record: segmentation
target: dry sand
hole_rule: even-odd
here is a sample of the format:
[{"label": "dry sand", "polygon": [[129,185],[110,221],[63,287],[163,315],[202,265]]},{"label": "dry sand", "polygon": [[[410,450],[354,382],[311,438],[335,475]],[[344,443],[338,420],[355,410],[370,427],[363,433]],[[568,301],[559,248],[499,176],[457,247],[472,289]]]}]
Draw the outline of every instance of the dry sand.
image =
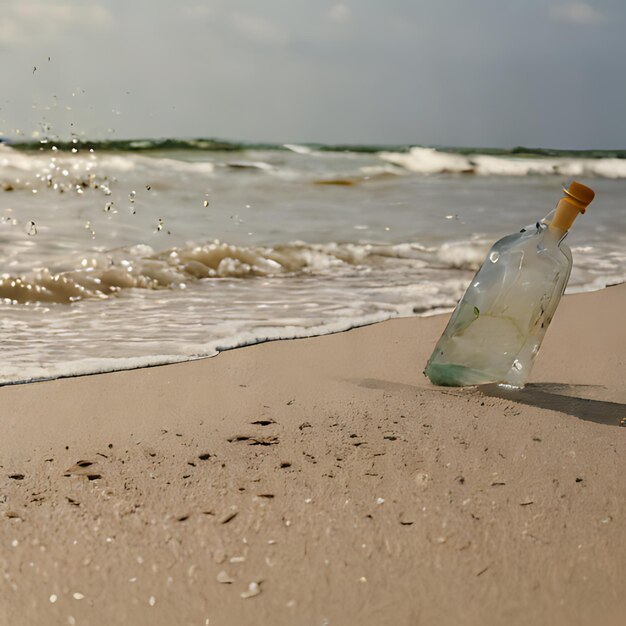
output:
[{"label": "dry sand", "polygon": [[476,389],[433,389],[420,372],[446,321],[446,317],[400,319],[327,337],[269,343],[225,353],[213,359],[148,369],[0,388],[0,625],[141,625],[352,625],[626,624],[626,429],[618,426],[626,412],[626,285],[565,298],[548,333],[533,375],[534,384],[506,399],[489,396]]}]

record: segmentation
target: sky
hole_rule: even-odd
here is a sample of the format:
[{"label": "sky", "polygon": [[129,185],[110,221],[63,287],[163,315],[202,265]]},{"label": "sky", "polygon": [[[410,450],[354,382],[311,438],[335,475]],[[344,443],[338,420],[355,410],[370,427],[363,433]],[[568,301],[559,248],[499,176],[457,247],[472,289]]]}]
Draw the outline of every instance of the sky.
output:
[{"label": "sky", "polygon": [[572,149],[626,149],[626,2],[620,0],[573,2],[566,0],[182,0],[36,0],[0,0],[0,132],[9,139],[50,136],[107,139],[143,137],[210,137],[249,141],[514,147],[518,145]]}]

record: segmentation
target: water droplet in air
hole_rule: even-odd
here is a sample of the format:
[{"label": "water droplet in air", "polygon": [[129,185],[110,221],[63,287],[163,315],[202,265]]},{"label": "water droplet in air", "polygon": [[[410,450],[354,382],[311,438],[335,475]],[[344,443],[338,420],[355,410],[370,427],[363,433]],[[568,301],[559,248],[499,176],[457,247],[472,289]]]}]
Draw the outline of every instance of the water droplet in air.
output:
[{"label": "water droplet in air", "polygon": [[27,226],[26,231],[29,236],[33,236],[37,234],[37,230],[35,222],[31,220],[27,224]]},{"label": "water droplet in air", "polygon": [[499,252],[495,251],[494,251],[490,253],[489,258],[492,263],[496,263],[499,259]]}]

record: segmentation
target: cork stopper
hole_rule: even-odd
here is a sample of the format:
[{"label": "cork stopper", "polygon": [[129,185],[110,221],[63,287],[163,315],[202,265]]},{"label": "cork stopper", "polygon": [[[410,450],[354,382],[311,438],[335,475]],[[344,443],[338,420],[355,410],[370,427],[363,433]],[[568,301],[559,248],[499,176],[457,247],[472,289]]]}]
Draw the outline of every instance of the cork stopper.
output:
[{"label": "cork stopper", "polygon": [[550,228],[560,231],[568,231],[579,213],[585,213],[587,207],[593,199],[596,194],[591,189],[573,180],[568,189],[563,187],[564,197],[560,199],[557,205],[555,215],[550,224]]}]

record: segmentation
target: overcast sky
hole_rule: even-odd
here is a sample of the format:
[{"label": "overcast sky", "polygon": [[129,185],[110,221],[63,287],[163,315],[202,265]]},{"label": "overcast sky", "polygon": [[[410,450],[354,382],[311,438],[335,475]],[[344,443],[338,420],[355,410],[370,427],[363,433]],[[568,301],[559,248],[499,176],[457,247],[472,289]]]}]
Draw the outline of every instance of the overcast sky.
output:
[{"label": "overcast sky", "polygon": [[73,131],[91,138],[164,137],[215,137],[240,140],[290,142],[413,143],[439,145],[512,147],[518,145],[567,148],[626,148],[626,1],[614,0],[579,2],[540,0],[196,0],[0,1],[0,129],[5,136],[15,137],[17,128],[28,137],[48,122],[57,135],[67,136]]}]

